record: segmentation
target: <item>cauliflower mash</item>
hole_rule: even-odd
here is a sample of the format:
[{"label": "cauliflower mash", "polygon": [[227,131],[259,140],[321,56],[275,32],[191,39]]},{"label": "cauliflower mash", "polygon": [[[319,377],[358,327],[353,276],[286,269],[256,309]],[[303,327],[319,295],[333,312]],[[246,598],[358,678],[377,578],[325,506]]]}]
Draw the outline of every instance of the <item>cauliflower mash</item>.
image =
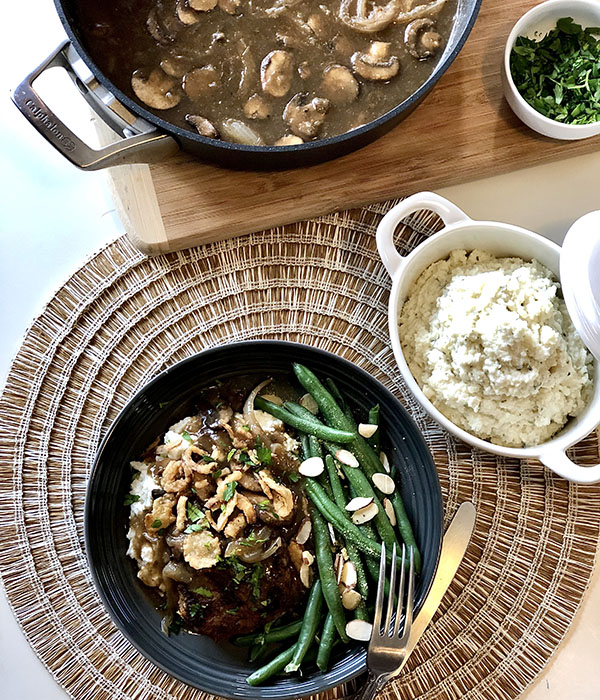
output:
[{"label": "cauliflower mash", "polygon": [[536,261],[527,262],[519,258],[498,258],[481,251],[454,250],[448,258],[430,265],[415,282],[399,317],[399,334],[407,364],[428,399],[450,420],[473,435],[500,445],[515,447],[533,446],[545,442],[585,408],[592,391],[592,358],[574,329],[563,300],[556,295],[560,285],[550,271]]}]

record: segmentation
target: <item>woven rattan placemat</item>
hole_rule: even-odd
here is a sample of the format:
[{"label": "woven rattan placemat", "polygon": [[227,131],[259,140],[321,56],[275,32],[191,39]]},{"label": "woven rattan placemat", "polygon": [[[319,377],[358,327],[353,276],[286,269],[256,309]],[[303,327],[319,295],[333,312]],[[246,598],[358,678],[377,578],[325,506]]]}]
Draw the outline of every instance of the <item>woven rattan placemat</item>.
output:
[{"label": "woven rattan placemat", "polygon": [[[31,327],[12,366],[0,405],[0,500],[3,523],[0,529],[0,572],[10,604],[32,647],[52,674],[71,696],[82,700],[198,700],[203,694],[174,680],[145,660],[112,624],[92,585],[83,547],[83,510],[87,477],[99,442],[113,419],[133,393],[165,367],[207,347],[238,340],[268,337],[300,341],[328,349],[364,367],[391,388],[412,412],[433,453],[442,484],[447,523],[461,501],[471,499],[478,509],[476,530],[465,559],[441,607],[401,676],[385,693],[389,698],[471,699],[515,698],[540,672],[565,633],[581,601],[592,570],[599,534],[598,500],[600,487],[579,487],[555,477],[537,463],[501,459],[457,443],[422,413],[405,387],[389,347],[386,314],[389,280],[376,252],[374,230],[390,203],[343,213],[156,258],[145,258],[123,238],[107,246],[73,275]],[[400,249],[408,250],[438,223],[430,217],[415,217],[400,235]],[[598,462],[598,439],[591,435],[573,451],[580,464]]]}]

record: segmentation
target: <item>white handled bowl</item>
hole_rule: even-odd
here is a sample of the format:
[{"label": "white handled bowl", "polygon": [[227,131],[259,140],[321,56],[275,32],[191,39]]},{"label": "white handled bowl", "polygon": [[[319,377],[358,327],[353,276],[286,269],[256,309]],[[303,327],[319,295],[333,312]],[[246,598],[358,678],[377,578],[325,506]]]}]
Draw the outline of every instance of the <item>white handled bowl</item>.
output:
[{"label": "white handled bowl", "polygon": [[[575,464],[566,454],[566,450],[590,433],[600,422],[600,383],[598,379],[598,362],[594,364],[594,391],[588,407],[575,419],[571,419],[555,437],[539,445],[523,448],[504,447],[479,438],[457,426],[439,411],[426,397],[410,371],[403,354],[398,331],[398,319],[404,302],[411,287],[418,277],[429,265],[448,256],[453,249],[473,250],[477,248],[500,257],[518,257],[528,260],[535,258],[559,277],[560,247],[548,239],[525,229],[504,223],[473,220],[451,202],[431,192],[423,192],[407,198],[390,210],[380,223],[377,232],[378,251],[393,281],[389,303],[389,329],[393,351],[400,370],[409,387],[425,411],[448,431],[472,446],[503,456],[521,458],[536,458],[558,475],[578,483],[595,483],[600,481],[600,465],[586,467]],[[399,223],[409,215],[419,210],[430,210],[438,214],[445,224],[444,228],[419,245],[408,256],[402,256],[397,252],[394,242],[394,233]]]}]

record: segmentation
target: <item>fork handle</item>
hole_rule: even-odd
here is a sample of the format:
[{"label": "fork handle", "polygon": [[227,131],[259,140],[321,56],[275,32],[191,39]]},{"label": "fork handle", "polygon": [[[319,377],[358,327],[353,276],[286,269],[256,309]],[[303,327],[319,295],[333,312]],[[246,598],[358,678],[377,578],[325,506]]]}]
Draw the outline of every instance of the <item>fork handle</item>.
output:
[{"label": "fork handle", "polygon": [[388,681],[391,677],[388,675],[375,675],[369,671],[367,680],[360,690],[355,695],[352,700],[372,700]]}]

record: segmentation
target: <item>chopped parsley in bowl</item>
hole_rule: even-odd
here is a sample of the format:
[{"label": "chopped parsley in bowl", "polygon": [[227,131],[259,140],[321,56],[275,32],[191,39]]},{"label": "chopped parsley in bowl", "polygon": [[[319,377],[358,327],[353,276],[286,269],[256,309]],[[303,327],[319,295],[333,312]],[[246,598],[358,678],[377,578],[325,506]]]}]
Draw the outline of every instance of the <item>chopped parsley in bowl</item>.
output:
[{"label": "chopped parsley in bowl", "polygon": [[517,90],[532,108],[548,118],[568,124],[581,125],[600,121],[600,27],[583,27],[570,17],[563,17],[558,20],[555,27],[539,40],[523,36],[518,36],[510,55],[510,71]]}]

